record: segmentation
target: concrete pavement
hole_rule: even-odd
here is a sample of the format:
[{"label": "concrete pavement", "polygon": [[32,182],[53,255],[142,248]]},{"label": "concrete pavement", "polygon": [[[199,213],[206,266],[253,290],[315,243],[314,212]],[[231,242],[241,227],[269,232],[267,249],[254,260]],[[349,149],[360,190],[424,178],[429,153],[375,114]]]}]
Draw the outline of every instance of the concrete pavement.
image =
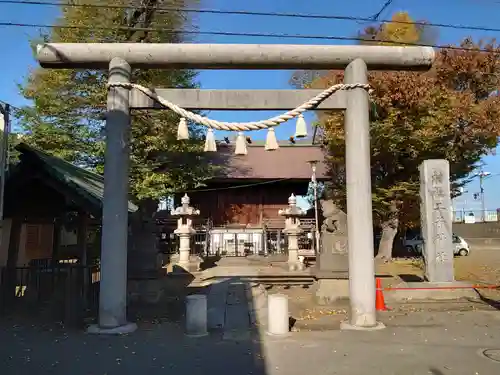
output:
[{"label": "concrete pavement", "polygon": [[[2,375],[26,374],[87,375],[93,374],[124,375],[142,373],[155,374],[212,374],[224,372],[228,374],[277,375],[331,374],[348,375],[422,375],[426,374],[443,375],[495,375],[500,373],[500,311],[473,311],[467,312],[432,313],[422,312],[392,317],[385,315],[382,319],[387,326],[387,330],[372,332],[348,332],[335,330],[310,332],[294,332],[290,337],[283,339],[269,337],[265,335],[228,340],[219,332],[213,332],[208,338],[192,339],[184,337],[180,328],[173,324],[150,325],[142,323],[139,331],[129,336],[115,337],[90,336],[80,332],[65,333],[61,330],[51,330],[35,327],[3,326],[0,335],[0,366]],[[499,361],[488,359],[480,354],[484,349],[492,349],[488,354]]]},{"label": "concrete pavement", "polygon": [[212,290],[217,296],[213,305],[211,334],[207,337],[195,339],[185,337],[181,326],[177,323],[150,321],[139,321],[139,330],[131,335],[117,337],[88,335],[82,332],[68,331],[54,325],[46,326],[25,324],[17,325],[12,321],[0,320],[0,375],[46,374],[65,375],[119,374],[124,375],[146,373],[150,375],[163,374],[196,375],[200,374],[269,375],[323,375],[327,374],[350,375],[500,375],[500,311],[490,308],[483,310],[441,312],[437,311],[410,311],[384,312],[379,318],[388,327],[383,331],[364,332],[342,331],[337,329],[341,316],[323,316],[330,324],[311,325],[309,331],[303,327],[286,338],[276,338],[265,335],[265,296],[259,288],[251,288],[241,283],[227,282]]}]

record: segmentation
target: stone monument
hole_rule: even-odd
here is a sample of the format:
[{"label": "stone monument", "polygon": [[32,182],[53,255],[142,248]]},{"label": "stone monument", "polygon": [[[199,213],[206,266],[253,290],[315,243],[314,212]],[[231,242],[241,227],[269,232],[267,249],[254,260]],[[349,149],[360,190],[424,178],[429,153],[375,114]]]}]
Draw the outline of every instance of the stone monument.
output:
[{"label": "stone monument", "polygon": [[318,288],[316,294],[317,302],[321,304],[328,304],[342,298],[348,298],[349,293],[348,282],[348,272],[349,268],[348,249],[347,218],[347,214],[340,209],[332,200],[326,199],[320,201],[321,209],[323,217],[323,223],[321,227],[321,244],[319,253],[317,259],[315,274],[318,281]]},{"label": "stone monument", "polygon": [[154,303],[158,302],[163,292],[159,279],[161,275],[161,271],[163,263],[163,255],[158,251],[157,228],[155,219],[156,205],[152,206],[146,204],[142,204],[138,211],[131,215],[129,228],[128,249],[128,278],[127,293],[130,301],[141,301],[149,303]]},{"label": "stone monument", "polygon": [[200,211],[190,206],[190,199],[186,193],[181,199],[181,206],[171,211],[171,215],[178,217],[177,224],[177,229],[173,232],[179,236],[179,254],[174,255],[170,261],[174,264],[174,270],[179,270],[179,266],[183,270],[188,272],[199,270],[202,259],[197,256],[190,256],[190,247],[191,237],[195,232],[192,226],[192,218],[200,214]]},{"label": "stone monument", "polygon": [[285,227],[284,232],[288,240],[288,267],[290,271],[303,270],[304,265],[299,260],[298,253],[299,249],[298,242],[298,237],[302,230],[300,227],[300,221],[299,217],[305,215],[305,211],[296,206],[296,198],[293,193],[292,193],[288,200],[289,206],[285,209],[280,209],[278,214],[285,217]]},{"label": "stone monument", "polygon": [[454,282],[454,271],[453,264],[454,256],[452,239],[453,235],[452,231],[451,208],[450,186],[449,177],[449,164],[447,160],[426,160],[419,166],[420,174],[420,190],[421,230],[424,241],[423,254],[425,262],[425,277],[428,282]]},{"label": "stone monument", "polygon": [[142,206],[138,211],[131,215],[129,227],[128,240],[128,275],[129,279],[151,279],[159,276],[159,271],[162,266],[162,255],[158,252],[157,233],[157,228],[154,216],[155,210],[142,209]]},{"label": "stone monument", "polygon": [[436,159],[434,160],[426,160],[419,166],[420,178],[420,201],[421,231],[424,242],[423,249],[423,255],[425,263],[425,282],[404,282],[396,287],[405,289],[397,290],[386,293],[387,298],[398,300],[418,299],[445,300],[465,297],[474,299],[478,297],[473,288],[446,289],[455,286],[467,287],[472,285],[468,283],[454,280],[454,249],[452,227],[449,164],[447,160]]}]

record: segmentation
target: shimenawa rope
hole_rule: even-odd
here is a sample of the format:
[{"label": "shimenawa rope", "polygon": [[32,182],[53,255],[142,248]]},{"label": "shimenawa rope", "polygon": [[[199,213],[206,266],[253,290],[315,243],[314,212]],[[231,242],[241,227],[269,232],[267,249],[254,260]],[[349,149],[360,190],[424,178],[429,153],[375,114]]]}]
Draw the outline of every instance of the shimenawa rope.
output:
[{"label": "shimenawa rope", "polygon": [[212,129],[239,132],[236,143],[235,154],[247,154],[246,141],[242,132],[264,129],[269,129],[268,135],[266,139],[266,150],[274,150],[279,147],[275,136],[273,127],[277,126],[285,122],[298,116],[296,133],[295,137],[303,137],[307,136],[306,125],[302,113],[315,108],[321,103],[339,90],[348,90],[361,88],[370,91],[370,85],[358,83],[352,84],[335,84],[326,89],[319,94],[292,110],[271,118],[254,122],[223,122],[204,117],[180,107],[164,98],[159,96],[154,92],[146,87],[133,83],[114,82],[107,85],[108,89],[112,87],[120,87],[130,89],[135,89],[181,116],[178,131],[178,139],[189,139],[189,134],[186,119],[198,124],[205,126],[209,129],[206,138],[205,151],[216,151],[216,147],[215,140]]}]

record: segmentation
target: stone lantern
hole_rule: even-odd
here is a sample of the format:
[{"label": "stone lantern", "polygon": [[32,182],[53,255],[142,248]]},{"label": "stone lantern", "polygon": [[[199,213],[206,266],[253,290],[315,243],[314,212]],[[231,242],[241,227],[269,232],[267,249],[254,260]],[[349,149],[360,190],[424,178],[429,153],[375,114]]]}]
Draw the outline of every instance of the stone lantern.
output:
[{"label": "stone lantern", "polygon": [[192,218],[200,214],[200,211],[190,206],[190,199],[186,193],[181,199],[181,206],[178,207],[171,211],[171,216],[178,217],[177,224],[177,229],[173,232],[179,236],[179,252],[178,259],[173,259],[173,263],[175,263],[180,267],[187,271],[190,271],[190,245],[191,235],[195,234],[195,231],[192,226]]},{"label": "stone lantern", "polygon": [[306,212],[299,208],[296,204],[297,200],[294,194],[292,193],[288,200],[289,206],[285,209],[279,210],[278,214],[285,217],[285,227],[284,232],[288,239],[288,265],[290,271],[299,270],[303,270],[303,263],[299,262],[298,251],[299,250],[298,243],[298,237],[302,230],[300,227],[300,217],[306,214]]}]

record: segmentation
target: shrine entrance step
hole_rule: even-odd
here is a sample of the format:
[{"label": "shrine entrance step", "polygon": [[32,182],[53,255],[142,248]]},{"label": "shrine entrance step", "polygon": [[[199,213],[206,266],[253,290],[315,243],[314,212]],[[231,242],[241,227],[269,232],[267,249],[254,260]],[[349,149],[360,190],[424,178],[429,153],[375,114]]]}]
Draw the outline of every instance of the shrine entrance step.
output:
[{"label": "shrine entrance step", "polygon": [[[257,284],[268,286],[278,285],[283,286],[302,286],[307,287],[312,285],[315,281],[315,277],[311,275],[241,275],[237,277],[241,282]],[[225,278],[224,276],[216,276],[203,279],[204,282],[212,283]]]}]

